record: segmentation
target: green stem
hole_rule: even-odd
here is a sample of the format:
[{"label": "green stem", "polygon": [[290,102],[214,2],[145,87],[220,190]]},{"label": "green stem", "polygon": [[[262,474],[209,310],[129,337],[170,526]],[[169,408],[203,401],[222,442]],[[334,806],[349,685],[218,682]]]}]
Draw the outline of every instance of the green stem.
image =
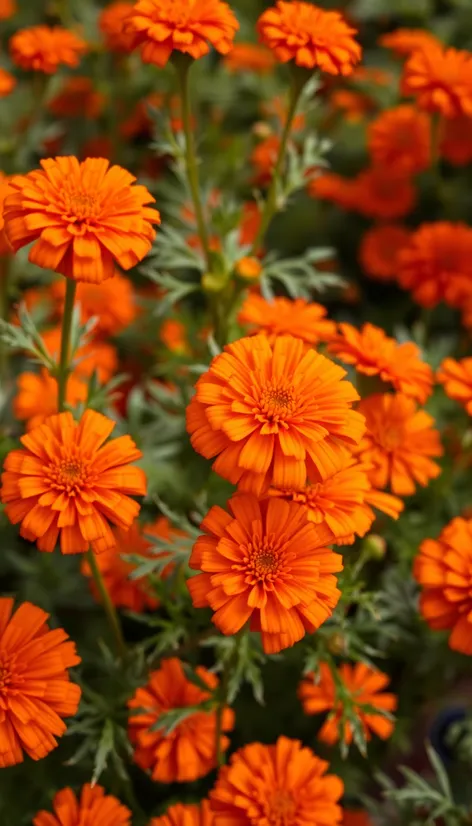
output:
[{"label": "green stem", "polygon": [[65,406],[68,380],[70,372],[70,345],[73,313],[76,290],[76,282],[71,279],[66,279],[66,292],[62,326],[60,358],[58,369],[58,411],[63,413]]},{"label": "green stem", "polygon": [[211,255],[208,232],[200,196],[199,180],[193,133],[192,129],[189,81],[190,68],[192,64],[184,59],[175,62],[182,106],[182,119],[185,138],[185,156],[187,177],[195,212],[198,232],[209,272],[211,271]]},{"label": "green stem", "polygon": [[[8,295],[9,281],[9,261],[7,257],[0,258],[0,320],[8,321],[9,309]],[[8,347],[4,342],[0,341],[0,384],[3,385],[7,377],[8,367]]]},{"label": "green stem", "polygon": [[287,116],[282,135],[278,154],[264,208],[262,214],[260,226],[248,256],[253,256],[257,254],[260,244],[264,237],[271,222],[277,211],[277,193],[280,177],[284,167],[288,143],[290,136],[293,123],[299,100],[305,84],[294,79],[292,85]]},{"label": "green stem", "polygon": [[225,709],[227,705],[229,682],[232,662],[232,658],[225,663],[221,681],[219,695],[219,700],[216,712],[215,750],[216,752],[216,765],[218,769],[224,764],[225,758],[221,743],[223,732],[223,717]]},{"label": "green stem", "polygon": [[87,553],[89,563],[95,584],[98,591],[116,642],[117,651],[120,657],[124,658],[126,651],[126,647],[119,620],[116,610],[111,600],[108,590],[104,581],[100,570],[97,564],[95,556],[91,547]]}]

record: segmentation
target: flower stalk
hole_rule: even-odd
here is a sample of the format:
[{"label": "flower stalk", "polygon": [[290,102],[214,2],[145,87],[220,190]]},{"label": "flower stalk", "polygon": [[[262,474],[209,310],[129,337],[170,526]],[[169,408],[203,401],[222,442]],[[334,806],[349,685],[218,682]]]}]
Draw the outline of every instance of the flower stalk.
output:
[{"label": "flower stalk", "polygon": [[62,326],[60,358],[58,368],[58,411],[63,412],[65,408],[68,379],[71,371],[70,362],[71,335],[74,306],[76,291],[76,282],[72,279],[66,279],[66,292]]},{"label": "flower stalk", "polygon": [[115,607],[112,602],[101,572],[97,564],[94,551],[90,548],[87,555],[94,582],[97,589],[116,643],[116,648],[120,658],[124,658],[126,654],[126,647],[120,623]]}]

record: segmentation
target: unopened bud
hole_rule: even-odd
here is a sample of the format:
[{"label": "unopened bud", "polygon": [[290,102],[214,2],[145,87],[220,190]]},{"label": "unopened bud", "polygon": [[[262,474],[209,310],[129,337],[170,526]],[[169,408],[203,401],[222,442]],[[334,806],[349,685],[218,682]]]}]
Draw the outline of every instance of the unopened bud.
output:
[{"label": "unopened bud", "polygon": [[363,540],[363,551],[373,559],[381,560],[385,556],[387,547],[386,540],[378,534],[370,534]]}]

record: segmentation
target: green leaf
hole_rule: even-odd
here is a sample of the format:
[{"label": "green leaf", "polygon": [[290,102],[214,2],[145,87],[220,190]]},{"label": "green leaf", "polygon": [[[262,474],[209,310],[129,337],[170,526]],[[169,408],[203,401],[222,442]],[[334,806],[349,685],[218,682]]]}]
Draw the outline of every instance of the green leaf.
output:
[{"label": "green leaf", "polygon": [[107,719],[104,724],[94,762],[94,767],[92,779],[92,786],[96,784],[101,775],[107,766],[109,758],[115,747],[114,726],[112,721]]}]

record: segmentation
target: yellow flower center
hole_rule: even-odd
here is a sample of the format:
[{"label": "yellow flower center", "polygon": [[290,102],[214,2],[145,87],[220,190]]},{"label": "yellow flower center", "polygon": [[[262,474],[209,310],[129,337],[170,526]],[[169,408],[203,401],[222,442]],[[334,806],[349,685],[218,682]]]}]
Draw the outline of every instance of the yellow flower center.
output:
[{"label": "yellow flower center", "polygon": [[270,583],[277,578],[281,568],[282,560],[280,550],[276,543],[275,537],[268,537],[263,539],[255,538],[245,547],[244,566],[246,574],[246,580],[248,584],[253,584],[256,582]]},{"label": "yellow flower center", "polygon": [[268,820],[270,826],[291,826],[295,823],[296,807],[295,802],[291,793],[287,791],[282,791],[278,790],[271,798],[269,803]]},{"label": "yellow flower center", "polygon": [[61,490],[69,495],[74,496],[86,484],[91,481],[89,466],[89,462],[78,455],[72,455],[60,458],[59,460],[49,465],[47,472],[52,488]]},{"label": "yellow flower center", "polygon": [[296,408],[296,399],[293,385],[284,382],[268,384],[262,391],[260,395],[258,407],[254,410],[257,419],[261,422],[272,424],[282,423],[293,414]]},{"label": "yellow flower center", "polygon": [[79,220],[85,220],[96,217],[98,213],[97,197],[91,193],[78,189],[70,192],[64,192],[64,204],[67,215]]},{"label": "yellow flower center", "polygon": [[402,443],[404,439],[403,427],[400,425],[393,425],[378,434],[378,441],[385,450],[389,452],[396,450]]}]

